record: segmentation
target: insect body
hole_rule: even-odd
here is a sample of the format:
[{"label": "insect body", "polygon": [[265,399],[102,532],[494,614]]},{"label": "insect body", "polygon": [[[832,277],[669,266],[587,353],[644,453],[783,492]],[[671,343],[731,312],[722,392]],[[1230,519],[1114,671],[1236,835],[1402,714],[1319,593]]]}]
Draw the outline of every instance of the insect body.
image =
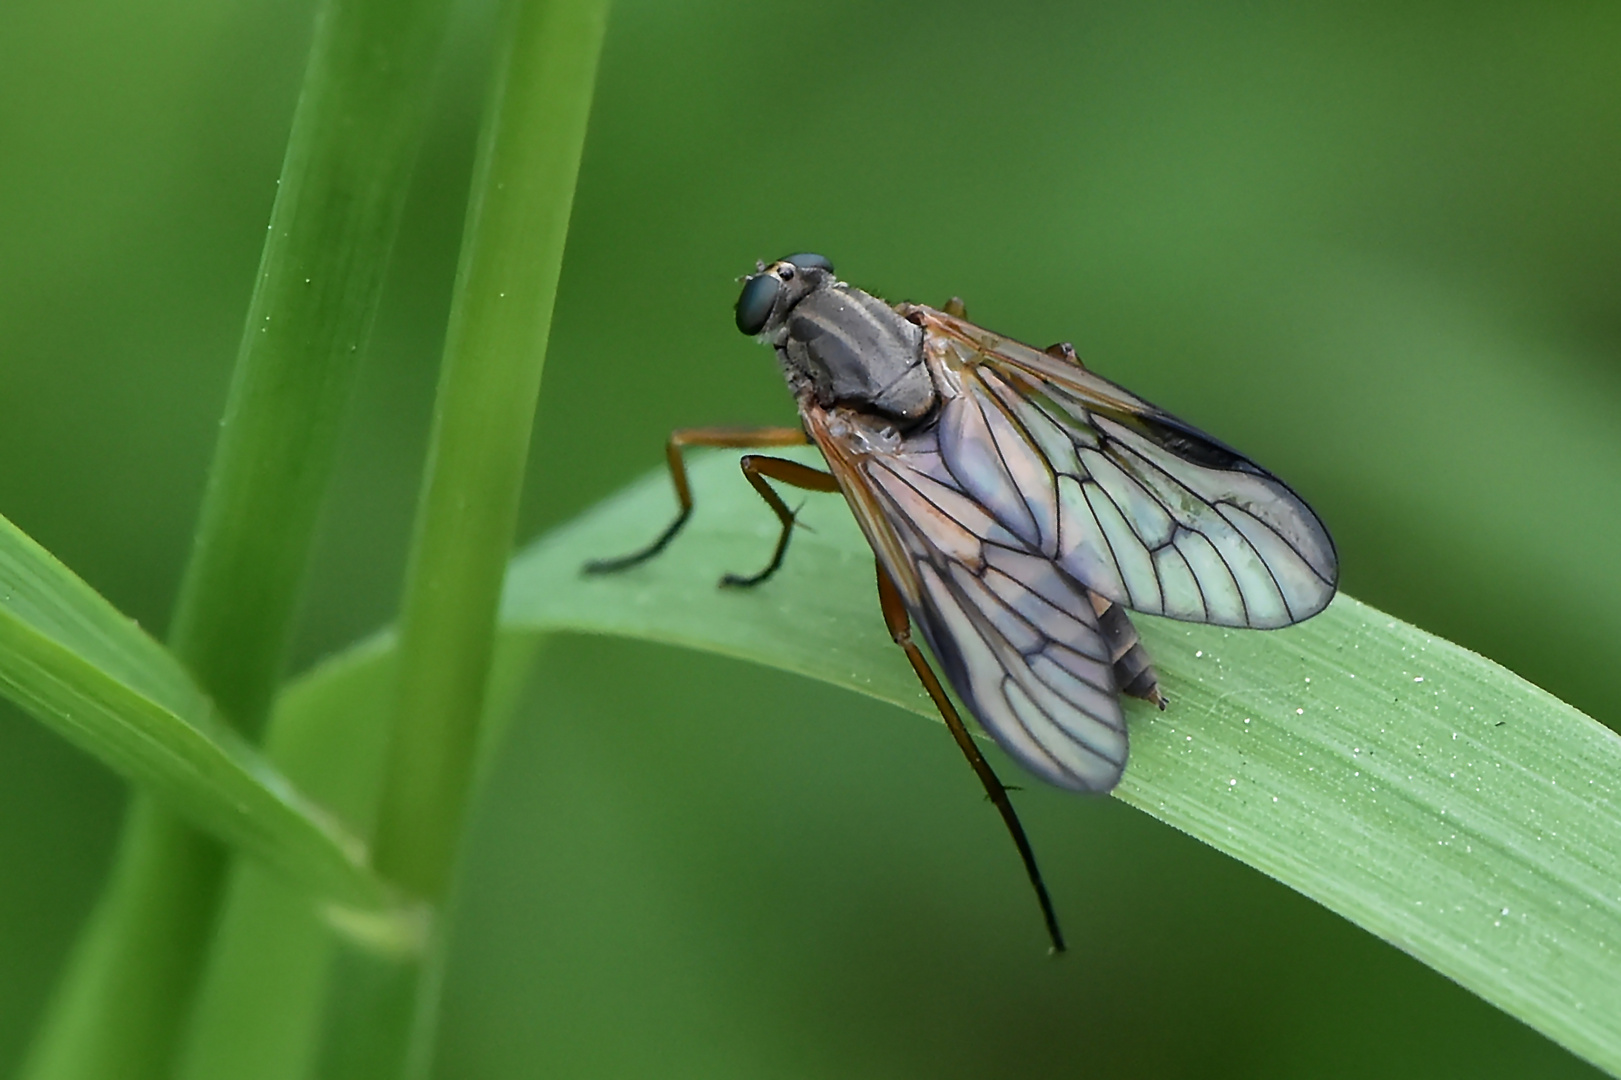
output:
[{"label": "insect body", "polygon": [[785,459],[746,455],[741,468],[784,525],[771,561],[760,574],[726,577],[724,585],[758,585],[781,565],[794,516],[768,481],[844,495],[877,557],[880,600],[886,621],[1002,814],[1023,857],[1057,949],[1063,944],[1033,856],[1011,804],[909,633],[914,620],[953,688],[992,737],[1028,770],[1059,787],[1106,792],[1118,782],[1128,755],[1120,692],[1163,704],[1156,677],[1124,609],[1233,627],[1274,628],[1302,621],[1326,607],[1337,586],[1337,555],[1323,523],[1284,483],[1230,448],[1083,367],[1068,344],[1039,351],[971,324],[956,300],[943,310],[907,303],[892,305],[838,280],[822,256],[796,254],[747,277],[736,307],[738,328],[772,345],[799,407],[803,429],[693,429],[672,434],[668,455],[682,513],[651,546],[630,556],[591,564],[590,571],[618,570],[656,554],[680,530],[692,508],[680,452],[688,445],[755,447],[814,442],[827,462],[827,473]]}]

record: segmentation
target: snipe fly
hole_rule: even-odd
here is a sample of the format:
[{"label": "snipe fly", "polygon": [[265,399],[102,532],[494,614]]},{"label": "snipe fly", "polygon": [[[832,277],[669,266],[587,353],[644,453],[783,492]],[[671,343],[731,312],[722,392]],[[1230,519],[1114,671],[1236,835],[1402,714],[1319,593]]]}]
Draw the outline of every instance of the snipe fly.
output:
[{"label": "snipe fly", "polygon": [[1055,951],[1065,946],[1032,851],[1007,795],[909,631],[914,620],[950,685],[987,733],[1025,768],[1052,784],[1079,791],[1106,792],[1119,781],[1128,755],[1121,692],[1165,707],[1154,669],[1124,609],[1221,626],[1267,629],[1294,624],[1323,610],[1336,591],[1336,549],[1319,517],[1283,482],[1229,447],[1085,368],[1067,342],[1040,351],[970,323],[958,299],[939,309],[912,303],[891,304],[837,279],[826,257],[802,253],[765,265],[746,278],[735,309],[738,329],[772,346],[799,409],[802,428],[686,429],[671,434],[666,452],[681,511],[659,537],[641,552],[589,564],[588,572],[618,571],[654,556],[674,538],[693,510],[681,453],[689,446],[759,448],[814,443],[828,470],[752,453],[741,458],[742,474],[772,509],[783,526],[768,566],[751,576],[727,575],[724,586],[758,586],[781,566],[795,515],[770,483],[844,495],[876,556],[878,594],[884,619],[1011,832],[1040,903]]}]

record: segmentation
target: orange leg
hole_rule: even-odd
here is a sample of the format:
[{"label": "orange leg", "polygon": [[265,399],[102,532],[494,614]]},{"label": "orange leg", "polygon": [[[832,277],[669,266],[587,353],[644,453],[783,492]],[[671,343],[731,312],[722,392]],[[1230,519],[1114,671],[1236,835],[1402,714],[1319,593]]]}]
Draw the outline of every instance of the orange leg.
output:
[{"label": "orange leg", "polygon": [[802,445],[809,441],[804,432],[797,428],[768,427],[764,428],[703,428],[681,429],[671,432],[666,447],[667,462],[680,507],[677,516],[649,546],[625,556],[591,561],[584,566],[584,572],[593,574],[613,572],[631,567],[657,555],[673,540],[690,517],[693,501],[685,470],[683,451],[685,447],[748,448]]},{"label": "orange leg", "polygon": [[988,797],[1000,813],[1018,851],[1037,897],[1055,954],[1065,951],[1066,947],[1056,915],[1033,852],[1004,786],[978,748],[938,678],[911,637],[909,616],[900,593],[880,562],[877,566],[877,582],[881,608],[892,639],[901,646],[926,691],[936,706],[957,744],[978,777]]},{"label": "orange leg", "polygon": [[769,564],[757,574],[746,576],[728,573],[722,580],[722,586],[750,587],[760,584],[776,572],[784,558],[795,521],[796,512],[788,507],[768,482],[774,480],[805,490],[832,493],[840,490],[832,474],[790,460],[756,455],[746,455],[740,461],[740,467],[751,485],[774,511],[782,527],[777,544]]}]

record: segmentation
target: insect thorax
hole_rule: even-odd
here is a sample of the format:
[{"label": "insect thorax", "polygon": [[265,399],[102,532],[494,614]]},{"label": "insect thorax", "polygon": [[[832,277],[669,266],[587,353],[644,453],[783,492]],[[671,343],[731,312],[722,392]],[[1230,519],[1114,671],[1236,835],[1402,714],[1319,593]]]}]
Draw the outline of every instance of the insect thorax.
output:
[{"label": "insect thorax", "polygon": [[776,345],[788,381],[797,390],[808,384],[818,403],[827,408],[839,405],[886,416],[905,429],[929,417],[938,397],[923,358],[923,332],[880,299],[857,289],[832,285],[811,291],[792,308]]}]

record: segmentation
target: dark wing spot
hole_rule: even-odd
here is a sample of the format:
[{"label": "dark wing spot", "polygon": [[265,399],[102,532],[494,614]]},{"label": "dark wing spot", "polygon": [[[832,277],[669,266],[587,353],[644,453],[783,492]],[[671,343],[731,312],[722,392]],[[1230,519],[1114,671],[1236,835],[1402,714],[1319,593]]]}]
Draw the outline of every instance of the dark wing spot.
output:
[{"label": "dark wing spot", "polygon": [[1261,469],[1232,448],[1168,414],[1163,413],[1153,416],[1132,416],[1125,422],[1141,431],[1157,445],[1182,459],[1199,466],[1230,471],[1239,471],[1265,475]]}]

